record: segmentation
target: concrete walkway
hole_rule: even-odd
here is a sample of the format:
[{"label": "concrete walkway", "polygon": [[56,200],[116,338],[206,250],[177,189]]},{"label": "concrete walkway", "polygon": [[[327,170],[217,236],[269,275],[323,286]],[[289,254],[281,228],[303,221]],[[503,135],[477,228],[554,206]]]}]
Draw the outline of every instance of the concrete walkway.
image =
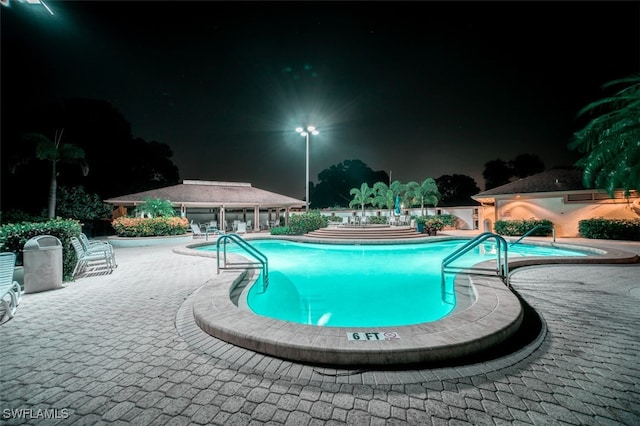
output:
[{"label": "concrete walkway", "polygon": [[[112,275],[83,277],[59,290],[25,295],[15,318],[0,327],[0,424],[135,424],[148,425],[214,424],[225,425],[268,424],[308,425],[325,424],[373,425],[384,424],[428,425],[432,424],[639,425],[640,417],[640,265],[553,265],[517,269],[510,278],[514,288],[542,316],[547,330],[533,345],[515,354],[482,364],[448,368],[399,371],[346,371],[295,364],[246,351],[210,337],[196,327],[190,314],[190,301],[197,290],[217,271],[215,259],[175,254],[169,245],[134,248],[115,248],[119,266]],[[563,239],[568,242],[595,246],[604,245],[640,254],[640,243]]]}]

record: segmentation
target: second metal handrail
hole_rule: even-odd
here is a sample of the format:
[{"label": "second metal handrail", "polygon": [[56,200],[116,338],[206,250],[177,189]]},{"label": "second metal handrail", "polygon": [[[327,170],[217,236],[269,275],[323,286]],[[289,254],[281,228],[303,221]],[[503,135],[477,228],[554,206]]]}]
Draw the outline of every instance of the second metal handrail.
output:
[{"label": "second metal handrail", "polygon": [[552,233],[553,242],[555,243],[556,240],[555,231],[553,224],[549,225],[545,224],[538,224],[528,231],[518,239],[510,244],[512,246],[518,243],[526,237],[533,233],[536,229],[544,227],[551,227]]},{"label": "second metal handrail", "polygon": [[[263,291],[266,291],[269,282],[268,271],[268,258],[262,253],[238,235],[232,233],[230,234],[225,234],[219,237],[216,244],[217,254],[217,268],[219,273],[221,269],[262,269],[263,283]],[[226,250],[227,240],[231,240],[236,243],[247,253],[256,259],[259,262],[227,262],[227,252]],[[223,242],[223,257],[220,256],[220,246]]]},{"label": "second metal handrail", "polygon": [[[508,277],[508,248],[506,240],[502,236],[489,232],[485,232],[475,237],[453,252],[443,259],[441,267],[442,275],[444,280],[445,270],[447,266],[464,254],[476,247],[484,241],[490,238],[496,239],[497,268],[496,269],[497,274],[504,280]],[[502,253],[504,253],[504,258],[502,257]]]}]

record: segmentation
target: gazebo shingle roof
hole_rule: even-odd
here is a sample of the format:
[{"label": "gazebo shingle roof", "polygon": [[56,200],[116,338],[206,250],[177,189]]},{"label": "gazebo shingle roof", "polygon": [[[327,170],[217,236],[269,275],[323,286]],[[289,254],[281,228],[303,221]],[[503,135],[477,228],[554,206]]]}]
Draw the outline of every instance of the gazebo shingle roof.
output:
[{"label": "gazebo shingle roof", "polygon": [[104,201],[109,204],[125,206],[130,206],[143,203],[146,198],[157,198],[170,201],[175,205],[183,205],[191,207],[217,207],[222,206],[245,207],[293,207],[304,206],[304,201],[272,192],[253,187],[250,183],[185,180],[180,184],[116,197]]},{"label": "gazebo shingle roof", "polygon": [[501,195],[506,195],[532,193],[557,192],[578,191],[587,189],[583,184],[581,171],[576,169],[571,169],[555,168],[527,177],[518,180],[480,193],[472,197],[473,199],[491,197]]}]

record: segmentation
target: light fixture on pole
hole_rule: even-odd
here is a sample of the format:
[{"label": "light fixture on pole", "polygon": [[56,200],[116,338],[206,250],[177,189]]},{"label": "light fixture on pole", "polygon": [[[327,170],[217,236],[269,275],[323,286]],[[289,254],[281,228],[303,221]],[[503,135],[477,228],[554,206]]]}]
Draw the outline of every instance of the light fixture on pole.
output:
[{"label": "light fixture on pole", "polygon": [[302,127],[295,128],[297,132],[302,136],[306,138],[306,193],[305,197],[306,207],[306,212],[310,211],[309,210],[309,143],[310,135],[318,135],[319,131],[313,126],[307,126],[306,129]]}]

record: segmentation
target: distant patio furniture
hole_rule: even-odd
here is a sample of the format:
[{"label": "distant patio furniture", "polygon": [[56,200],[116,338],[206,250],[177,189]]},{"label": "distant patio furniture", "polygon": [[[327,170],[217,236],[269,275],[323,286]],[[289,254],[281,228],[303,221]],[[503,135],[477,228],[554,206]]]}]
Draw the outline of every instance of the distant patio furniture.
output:
[{"label": "distant patio furniture", "polygon": [[246,234],[247,232],[247,226],[246,222],[237,222],[236,227],[236,233],[239,234]]},{"label": "distant patio furniture", "polygon": [[72,276],[74,278],[79,275],[85,273],[112,273],[115,266],[114,265],[113,260],[106,247],[102,250],[86,251],[80,240],[76,237],[71,237],[70,239],[77,257],[77,261]]},{"label": "distant patio furniture", "polygon": [[105,241],[93,240],[89,240],[85,233],[80,233],[79,239],[84,248],[88,252],[94,252],[98,251],[101,252],[106,250],[111,259],[111,261],[113,268],[117,267],[117,264],[113,247],[109,242]]},{"label": "distant patio furniture", "polygon": [[3,323],[14,317],[18,306],[20,304],[23,292],[22,288],[18,282],[14,280],[14,275],[16,258],[16,254],[12,252],[4,252],[0,254],[0,304],[4,309],[0,322]]},{"label": "distant patio furniture", "polygon": [[194,239],[200,237],[204,237],[208,240],[208,232],[203,232],[198,224],[191,222],[190,225]]}]

